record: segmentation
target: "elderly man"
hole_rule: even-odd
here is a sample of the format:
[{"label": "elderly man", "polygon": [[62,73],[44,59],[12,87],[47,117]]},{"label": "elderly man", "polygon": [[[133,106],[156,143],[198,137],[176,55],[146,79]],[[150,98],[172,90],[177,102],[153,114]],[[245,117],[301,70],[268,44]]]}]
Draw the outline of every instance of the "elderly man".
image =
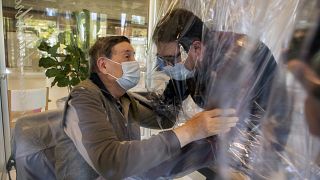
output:
[{"label": "elderly man", "polygon": [[[58,179],[85,179],[121,179],[138,177],[150,169],[158,166],[163,162],[185,152],[184,147],[190,143],[206,137],[225,132],[235,125],[238,119],[235,115],[235,109],[216,109],[197,114],[184,125],[171,130],[165,131],[146,140],[140,140],[140,126],[155,128],[171,128],[174,123],[175,119],[161,119],[150,109],[137,101],[132,94],[127,91],[138,83],[140,75],[138,62],[134,59],[134,50],[127,38],[123,36],[108,37],[99,38],[90,50],[91,68],[91,73],[89,78],[73,88],[66,103],[61,133],[57,143],[56,152],[56,170]],[[162,175],[158,174],[156,178]]]}]

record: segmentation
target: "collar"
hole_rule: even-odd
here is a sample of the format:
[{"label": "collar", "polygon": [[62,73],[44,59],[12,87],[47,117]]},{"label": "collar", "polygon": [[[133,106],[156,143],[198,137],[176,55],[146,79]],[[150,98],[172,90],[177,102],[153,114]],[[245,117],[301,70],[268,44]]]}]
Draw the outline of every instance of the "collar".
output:
[{"label": "collar", "polygon": [[94,84],[98,86],[98,87],[101,91],[102,93],[107,99],[117,101],[111,94],[104,85],[100,78],[99,77],[97,73],[91,73],[89,78]]},{"label": "collar", "polygon": [[[119,100],[118,100],[112,96],[110,92],[108,90],[104,85],[102,81],[99,77],[97,73],[91,73],[89,79],[96,85],[97,85],[99,89],[100,89],[104,96],[110,100],[112,100],[116,102],[119,102]],[[129,97],[127,93],[126,92],[123,96],[124,98],[124,96]]]}]

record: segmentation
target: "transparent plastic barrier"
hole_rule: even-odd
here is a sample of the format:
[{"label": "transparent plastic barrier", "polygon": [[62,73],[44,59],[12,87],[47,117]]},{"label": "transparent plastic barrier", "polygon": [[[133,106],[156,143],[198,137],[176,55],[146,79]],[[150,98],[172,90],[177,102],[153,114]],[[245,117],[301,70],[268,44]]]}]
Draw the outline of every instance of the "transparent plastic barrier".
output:
[{"label": "transparent plastic barrier", "polygon": [[[315,22],[312,12],[316,12],[316,1],[301,1],[297,0],[285,1],[215,1],[204,0],[200,1],[173,1],[169,4],[166,0],[162,5],[158,24],[154,29],[153,40],[149,46],[149,58],[146,82],[152,104],[158,112],[166,112],[167,116],[178,118],[177,126],[190,118],[198,112],[218,108],[236,108],[240,120],[236,127],[226,134],[218,135],[219,143],[215,142],[217,149],[213,152],[216,158],[214,169],[221,177],[230,178],[230,172],[238,171],[253,179],[293,179],[298,178],[317,179],[319,168],[313,157],[317,154],[319,143],[314,137],[310,136],[309,130],[305,122],[304,103],[305,92],[297,80],[287,70],[287,64],[286,50],[290,46],[292,35],[298,24],[308,21],[308,27]],[[199,166],[190,168],[196,170]]]}]

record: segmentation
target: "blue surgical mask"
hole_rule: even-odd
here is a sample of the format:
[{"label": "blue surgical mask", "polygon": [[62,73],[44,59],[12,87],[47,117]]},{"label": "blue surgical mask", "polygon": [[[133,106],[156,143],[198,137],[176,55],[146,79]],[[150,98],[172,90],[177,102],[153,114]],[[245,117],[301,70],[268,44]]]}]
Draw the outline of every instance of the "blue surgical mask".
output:
[{"label": "blue surgical mask", "polygon": [[114,61],[110,59],[107,59],[114,63],[121,65],[123,73],[123,75],[119,78],[115,77],[115,76],[108,73],[107,74],[116,79],[116,82],[126,91],[132,88],[138,84],[140,79],[140,70],[139,63],[136,61],[128,61],[120,63]]},{"label": "blue surgical mask", "polygon": [[[185,80],[194,76],[194,70],[191,71],[186,68],[184,64],[188,56],[188,54],[185,50],[180,44],[179,47],[180,48],[177,54],[173,56],[162,57],[158,55],[157,56],[157,69],[162,71],[171,78],[175,80]],[[181,58],[181,61],[179,63],[175,63],[178,58]],[[172,65],[167,65],[170,64]]]},{"label": "blue surgical mask", "polygon": [[178,80],[185,80],[194,76],[194,71],[191,71],[186,68],[184,64],[180,63],[177,63],[173,66],[167,66],[163,67],[163,72],[173,79]]}]

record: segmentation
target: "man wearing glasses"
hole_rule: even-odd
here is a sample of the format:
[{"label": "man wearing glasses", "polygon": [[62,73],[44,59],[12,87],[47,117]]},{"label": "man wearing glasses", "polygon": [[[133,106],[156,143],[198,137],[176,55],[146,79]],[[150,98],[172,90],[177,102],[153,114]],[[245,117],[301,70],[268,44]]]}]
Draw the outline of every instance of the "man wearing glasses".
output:
[{"label": "man wearing glasses", "polygon": [[[274,58],[268,47],[261,42],[257,42],[253,48],[249,46],[249,37],[245,35],[229,32],[224,32],[210,31],[199,18],[191,12],[184,9],[174,9],[164,16],[158,23],[153,34],[153,40],[157,47],[157,56],[155,70],[160,71],[171,77],[163,93],[158,99],[158,112],[163,107],[169,107],[173,105],[177,108],[171,108],[171,113],[177,116],[179,110],[181,110],[183,101],[190,95],[195,104],[202,110],[209,110],[217,108],[235,108],[240,118],[240,125],[237,129],[246,134],[249,133],[251,137],[255,136],[260,124],[260,120],[265,114],[270,93],[272,81],[276,73],[276,63]],[[281,149],[285,143],[288,129],[288,123],[281,124],[282,134],[274,148]],[[244,162],[248,160],[243,156],[250,157],[250,146],[245,148],[249,151],[248,155],[239,153],[237,157],[240,164],[232,164],[245,171],[248,168]],[[276,118],[281,118],[281,113],[276,110],[273,112]],[[232,147],[232,143],[230,150],[238,151],[237,147]],[[243,56],[242,52],[249,52],[248,56]],[[252,141],[247,137],[243,137],[249,142]],[[216,144],[209,140],[208,143]],[[240,135],[235,132],[235,136]],[[287,102],[283,99],[282,103]]]}]

